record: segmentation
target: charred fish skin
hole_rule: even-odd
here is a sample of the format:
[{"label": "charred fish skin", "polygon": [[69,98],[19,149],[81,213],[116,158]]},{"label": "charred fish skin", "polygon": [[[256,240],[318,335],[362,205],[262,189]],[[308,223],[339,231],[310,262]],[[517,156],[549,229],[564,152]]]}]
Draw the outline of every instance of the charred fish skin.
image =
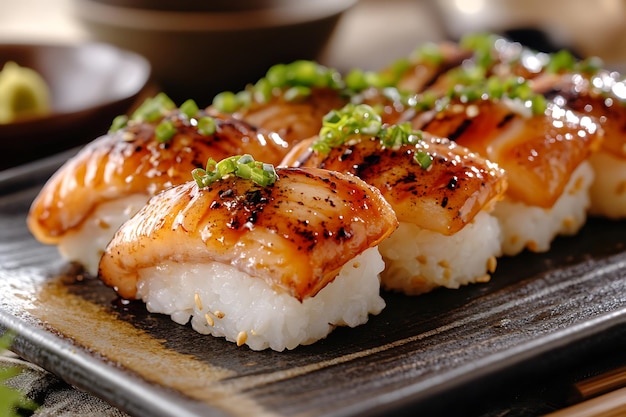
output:
[{"label": "charred fish skin", "polygon": [[137,270],[155,264],[165,259],[175,259],[180,262],[214,261],[229,264],[253,276],[262,278],[278,291],[286,292],[300,300],[313,296],[331,281],[346,261],[383,240],[397,228],[397,219],[392,209],[376,189],[354,176],[314,168],[280,168],[276,170],[280,179],[272,186],[261,187],[236,177],[226,179],[206,188],[199,188],[195,182],[185,183],[157,195],[136,215],[122,226],[106,249],[100,264],[100,276],[103,281],[116,289],[122,297],[133,298],[136,292]]},{"label": "charred fish skin", "polygon": [[[500,199],[507,187],[507,180],[503,170],[493,163],[446,139],[429,136],[417,145],[404,145],[396,149],[385,148],[376,137],[365,137],[334,148],[327,154],[316,153],[309,148],[294,152],[283,164],[296,164],[300,166],[313,166],[353,174],[379,189],[385,198],[393,207],[399,220],[416,224],[420,227],[446,235],[453,235],[470,222],[478,212],[491,206]],[[428,153],[432,159],[431,165],[425,170],[415,162],[415,156],[419,151]]]},{"label": "charred fish skin", "polygon": [[[104,135],[88,144],[51,177],[34,201],[30,208],[27,222],[30,230],[37,239],[44,243],[54,244],[68,231],[79,227],[84,220],[99,204],[133,194],[144,194],[147,198],[166,188],[191,180],[191,170],[204,166],[209,157],[220,158],[239,153],[249,153],[270,163],[279,161],[287,151],[287,145],[277,134],[254,127],[240,120],[228,119],[214,119],[214,131],[207,133],[201,131],[196,121],[190,119],[179,111],[173,111],[157,122],[130,123],[127,127]],[[158,139],[156,131],[161,123],[168,123],[174,133],[166,140]],[[197,118],[204,117],[204,112],[200,112]]]},{"label": "charred fish skin", "polygon": [[508,195],[515,199],[535,206],[550,207],[562,193],[572,172],[593,153],[600,147],[603,140],[603,132],[597,120],[550,103],[542,113],[529,115],[522,112],[502,101],[489,99],[468,103],[455,102],[438,111],[432,111],[420,114],[412,120],[413,126],[438,136],[448,137],[463,146],[496,163],[508,173],[509,181]]}]

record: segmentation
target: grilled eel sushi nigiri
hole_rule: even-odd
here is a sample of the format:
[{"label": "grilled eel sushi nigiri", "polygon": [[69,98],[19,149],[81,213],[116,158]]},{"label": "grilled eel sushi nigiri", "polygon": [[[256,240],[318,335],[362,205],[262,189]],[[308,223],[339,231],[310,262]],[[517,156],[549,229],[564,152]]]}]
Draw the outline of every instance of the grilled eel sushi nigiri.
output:
[{"label": "grilled eel sushi nigiri", "polygon": [[[270,347],[275,350],[290,349],[325,337],[337,324],[355,326],[367,321],[368,313],[378,314],[384,306],[378,276],[384,265],[376,246],[394,231],[398,224],[394,212],[377,190],[354,176],[313,168],[277,168],[274,174],[275,182],[262,185],[231,173],[208,184],[188,182],[160,193],[121,227],[109,244],[100,262],[100,278],[126,299],[144,299],[150,311],[168,314],[178,323],[185,323],[193,316],[191,324],[198,332],[214,334],[258,350]],[[238,155],[227,159],[231,167],[243,165]],[[214,172],[224,172],[219,162]]]},{"label": "grilled eel sushi nigiri", "polygon": [[590,189],[590,214],[616,219],[626,218],[626,84],[620,73],[597,68],[587,68],[587,72],[579,69],[580,65],[571,65],[561,72],[555,73],[545,73],[536,77],[532,82],[533,88],[563,107],[591,117],[597,120],[603,131],[603,140],[600,149],[589,158],[595,177]]},{"label": "grilled eel sushi nigiri", "polygon": [[149,197],[166,188],[191,180],[191,171],[206,164],[209,157],[220,158],[245,152],[276,164],[286,153],[286,143],[276,134],[252,127],[243,121],[212,119],[189,103],[179,109],[165,96],[161,94],[148,100],[135,112],[132,120],[126,126],[100,137],[87,145],[68,161],[50,178],[32,204],[27,219],[28,228],[41,243],[57,245],[64,258],[82,263],[90,273],[95,274],[102,251],[119,225],[145,204]]},{"label": "grilled eel sushi nigiri", "polygon": [[299,60],[288,64],[277,64],[268,70],[266,76],[237,93],[226,91],[216,95],[209,109],[214,116],[227,115],[246,121],[252,125],[276,132],[292,146],[299,141],[316,135],[320,128],[324,115],[332,109],[343,107],[350,99],[342,93],[346,85],[337,71],[312,61]]},{"label": "grilled eel sushi nigiri", "polygon": [[501,255],[500,230],[497,221],[489,213],[506,189],[506,177],[499,167],[451,141],[413,131],[406,125],[382,126],[381,119],[368,105],[348,106],[330,115],[318,138],[312,138],[297,145],[283,161],[281,165],[312,166],[355,174],[368,183],[378,188],[396,212],[400,225],[397,231],[379,246],[387,267],[382,275],[382,284],[385,288],[413,295],[427,292],[438,287],[456,288],[469,283],[487,281],[496,268],[496,257]]},{"label": "grilled eel sushi nigiri", "polygon": [[550,103],[532,108],[527,106],[531,102],[508,97],[496,99],[478,95],[479,99],[473,100],[453,99],[445,105],[412,116],[411,121],[414,128],[423,130],[435,135],[446,137],[496,163],[507,172],[509,184],[505,200],[497,204],[494,213],[500,221],[504,235],[503,252],[508,255],[514,255],[525,249],[540,252],[548,250],[553,239],[559,234],[568,235],[575,234],[585,222],[589,201],[589,189],[594,174],[587,159],[601,146],[603,132],[595,119]]},{"label": "grilled eel sushi nigiri", "polygon": [[[597,57],[578,58],[565,49],[550,53],[540,52],[494,34],[469,34],[459,42],[458,49],[467,51],[470,55],[463,58],[463,63],[450,71],[439,73],[428,89],[442,92],[444,88],[454,88],[460,83],[471,83],[473,77],[491,77],[503,80],[514,78],[523,78],[534,92],[542,94],[559,106],[593,118],[603,130],[603,138],[600,148],[590,156],[589,161],[594,172],[594,178],[589,190],[589,212],[594,215],[617,219],[626,217],[626,88],[623,77],[619,72],[603,68],[603,62]],[[420,88],[408,89],[411,84],[397,84],[406,91],[421,92]],[[445,56],[435,54],[431,48],[430,56]],[[422,67],[430,67],[422,62]]]}]

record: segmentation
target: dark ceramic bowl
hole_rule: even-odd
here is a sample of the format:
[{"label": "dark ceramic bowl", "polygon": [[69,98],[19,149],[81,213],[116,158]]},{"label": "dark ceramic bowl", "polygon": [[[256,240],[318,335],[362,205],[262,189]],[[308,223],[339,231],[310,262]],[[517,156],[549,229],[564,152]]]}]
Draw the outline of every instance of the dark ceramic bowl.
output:
[{"label": "dark ceramic bowl", "polygon": [[146,59],[136,54],[107,44],[97,43],[71,45],[21,44],[0,44],[0,68],[8,61],[13,61],[20,65],[37,71],[44,79],[50,88],[52,112],[47,116],[0,125],[0,140],[1,144],[0,169],[10,167],[88,142],[106,131],[115,115],[126,113],[148,83],[152,68]]},{"label": "dark ceramic bowl", "polygon": [[191,97],[203,106],[209,104],[215,94],[225,90],[238,90],[262,77],[272,65],[302,59],[316,59],[328,42],[341,16],[357,0],[247,0],[242,2],[221,0],[213,2],[189,1],[176,2],[169,0],[150,2],[139,0],[74,0],[75,14],[92,39],[107,42],[136,52],[144,56],[151,62],[155,79],[166,93],[179,102]]}]

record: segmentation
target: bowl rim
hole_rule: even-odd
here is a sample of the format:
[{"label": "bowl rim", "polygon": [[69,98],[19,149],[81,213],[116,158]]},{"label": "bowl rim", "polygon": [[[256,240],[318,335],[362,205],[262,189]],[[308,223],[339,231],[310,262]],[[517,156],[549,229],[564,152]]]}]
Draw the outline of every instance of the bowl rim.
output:
[{"label": "bowl rim", "polygon": [[8,123],[0,123],[0,134],[9,129],[17,128],[42,123],[46,123],[50,120],[88,112],[107,107],[137,97],[146,87],[149,83],[152,75],[152,66],[146,57],[136,52],[110,44],[104,41],[83,41],[70,42],[22,41],[0,42],[0,52],[4,50],[13,48],[28,49],[33,51],[47,49],[55,51],[65,51],[95,49],[106,49],[114,51],[126,60],[132,60],[133,65],[138,69],[141,75],[140,81],[135,84],[132,89],[128,89],[122,94],[116,94],[100,101],[93,105],[85,107],[64,109],[52,108],[49,114],[21,119]]},{"label": "bowl rim", "polygon": [[218,12],[198,12],[157,10],[115,6],[91,0],[77,0],[73,3],[75,14],[84,21],[138,30],[193,32],[218,32],[265,28],[298,24],[319,20],[339,15],[356,4],[360,0],[315,0],[292,2],[287,2],[272,8],[240,11]]}]

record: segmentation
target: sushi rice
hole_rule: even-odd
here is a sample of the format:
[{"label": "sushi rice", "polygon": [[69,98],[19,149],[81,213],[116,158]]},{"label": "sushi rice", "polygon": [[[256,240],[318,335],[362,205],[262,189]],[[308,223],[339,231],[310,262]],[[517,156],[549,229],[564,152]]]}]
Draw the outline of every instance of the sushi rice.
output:
[{"label": "sushi rice", "polygon": [[619,158],[608,152],[604,151],[599,151],[589,158],[595,173],[595,178],[590,189],[590,196],[591,200],[589,212],[591,215],[606,217],[612,219],[621,219],[626,217],[626,164],[623,158]]},{"label": "sushi rice", "polygon": [[526,205],[522,203],[505,199],[497,203],[493,213],[498,219],[502,228],[503,238],[502,250],[505,255],[513,256],[527,249],[533,252],[543,252],[548,251],[554,238],[559,235],[570,236],[576,234],[585,223],[590,203],[589,189],[594,177],[594,173],[589,162],[583,162],[573,173],[561,196],[550,209]]},{"label": "sushi rice", "polygon": [[416,295],[430,291],[436,287],[456,288],[471,283],[484,282],[489,280],[496,267],[496,258],[501,255],[500,228],[496,218],[484,211],[480,211],[472,222],[456,233],[449,236],[421,228],[413,223],[401,222],[398,229],[387,239],[380,244],[379,248],[386,264],[386,269],[381,275],[382,285],[385,289],[399,291],[409,295]]},{"label": "sushi rice", "polygon": [[100,204],[92,214],[84,220],[80,227],[67,232],[60,240],[58,244],[59,253],[67,260],[81,263],[86,271],[93,276],[97,276],[99,262],[106,246],[120,226],[146,204],[149,198],[148,194],[135,194]]},{"label": "sushi rice", "polygon": [[345,264],[335,279],[313,297],[306,298],[301,302],[288,294],[275,291],[264,280],[252,277],[230,265],[216,262],[197,264],[184,264],[171,261],[140,270],[137,286],[137,297],[142,299],[150,312],[169,315],[175,323],[186,324],[191,320],[191,327],[198,332],[224,338],[239,345],[247,344],[252,350],[262,350],[268,348],[278,351],[312,343],[327,336],[337,326],[355,327],[368,321],[369,314],[379,314],[386,305],[380,294],[379,274],[385,267],[377,247],[368,249]]}]

